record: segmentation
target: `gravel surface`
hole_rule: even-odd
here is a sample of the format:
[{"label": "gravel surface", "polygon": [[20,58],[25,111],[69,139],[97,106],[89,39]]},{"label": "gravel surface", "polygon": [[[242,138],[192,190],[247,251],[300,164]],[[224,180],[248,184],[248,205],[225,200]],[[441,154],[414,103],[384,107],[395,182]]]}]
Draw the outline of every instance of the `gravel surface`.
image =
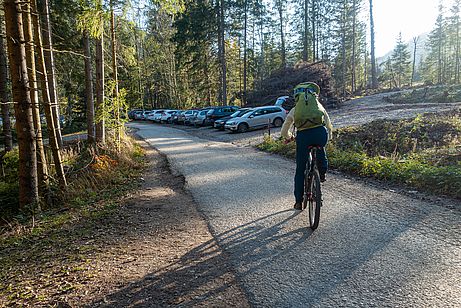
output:
[{"label": "gravel surface", "polygon": [[324,186],[324,205],[319,228],[313,233],[308,227],[307,212],[292,211],[294,162],[277,156],[259,152],[247,146],[262,136],[262,131],[250,132],[240,139],[238,134],[230,134],[206,128],[181,130],[147,123],[132,123],[128,125],[139,129],[138,134],[152,146],[167,155],[173,172],[184,175],[187,188],[197,202],[199,209],[207,220],[218,243],[227,253],[236,274],[252,305],[256,307],[349,307],[353,306],[378,307],[461,307],[461,218],[458,201],[439,199],[438,204],[369,185],[363,181],[334,174],[330,174]]}]

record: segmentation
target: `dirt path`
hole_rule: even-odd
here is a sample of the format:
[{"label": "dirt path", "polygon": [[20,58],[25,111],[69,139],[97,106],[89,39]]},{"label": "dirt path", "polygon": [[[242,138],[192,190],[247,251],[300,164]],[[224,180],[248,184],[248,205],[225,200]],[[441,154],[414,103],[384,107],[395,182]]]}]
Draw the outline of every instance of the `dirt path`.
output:
[{"label": "dirt path", "polygon": [[[241,307],[249,306],[244,293],[239,286],[224,254],[209,231],[208,225],[198,211],[191,195],[184,190],[184,181],[182,177],[172,175],[166,159],[157,152],[144,144],[150,164],[139,192],[121,202],[122,206],[105,214],[98,213],[93,220],[76,222],[64,229],[43,236],[40,245],[48,243],[50,247],[44,247],[26,243],[8,252],[23,258],[6,270],[16,275],[7,277],[7,283],[0,283],[0,306],[49,306],[68,307],[95,306],[118,307],[167,307],[171,306],[200,307],[226,306]],[[29,253],[36,258],[28,258]]]}]

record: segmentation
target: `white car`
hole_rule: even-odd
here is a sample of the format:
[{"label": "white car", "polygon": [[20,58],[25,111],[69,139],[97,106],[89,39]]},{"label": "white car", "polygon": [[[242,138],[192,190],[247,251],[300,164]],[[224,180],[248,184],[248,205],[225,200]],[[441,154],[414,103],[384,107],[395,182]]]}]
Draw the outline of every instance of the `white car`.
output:
[{"label": "white car", "polygon": [[251,129],[261,128],[270,126],[281,127],[287,115],[287,111],[283,108],[279,106],[265,106],[263,107],[256,107],[251,111],[242,115],[241,117],[236,117],[229,120],[225,123],[225,129],[229,130],[233,132],[245,132]]},{"label": "white car", "polygon": [[162,114],[161,115],[160,122],[163,123],[169,122],[171,118],[178,110],[164,110]]},{"label": "white car", "polygon": [[184,115],[184,123],[185,125],[189,125],[193,124],[193,121],[196,115],[199,111],[197,110],[187,110]]},{"label": "white car", "polygon": [[155,111],[153,110],[147,110],[143,111],[141,118],[143,120],[148,120],[149,115]]},{"label": "white car", "polygon": [[149,115],[147,119],[154,122],[160,122],[161,116],[164,110],[162,109],[158,110],[155,110],[151,113]]}]

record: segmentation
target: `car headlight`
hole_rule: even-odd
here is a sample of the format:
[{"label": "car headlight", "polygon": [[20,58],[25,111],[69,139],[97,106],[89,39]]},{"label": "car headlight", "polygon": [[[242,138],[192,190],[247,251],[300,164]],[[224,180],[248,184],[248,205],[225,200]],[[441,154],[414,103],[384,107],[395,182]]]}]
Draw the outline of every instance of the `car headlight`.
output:
[{"label": "car headlight", "polygon": [[230,121],[232,122],[226,122],[226,124],[230,125],[234,125],[237,123],[234,121]]}]

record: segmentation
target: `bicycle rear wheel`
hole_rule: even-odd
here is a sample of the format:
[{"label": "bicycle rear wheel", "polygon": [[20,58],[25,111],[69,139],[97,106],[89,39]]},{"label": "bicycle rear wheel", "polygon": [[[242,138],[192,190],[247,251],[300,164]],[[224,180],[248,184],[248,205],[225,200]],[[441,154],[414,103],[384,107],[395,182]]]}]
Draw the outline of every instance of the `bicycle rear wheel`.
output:
[{"label": "bicycle rear wheel", "polygon": [[318,226],[320,218],[320,210],[322,199],[321,195],[320,178],[318,170],[315,167],[312,177],[309,182],[310,182],[308,188],[309,192],[307,195],[308,197],[309,215],[310,229],[315,230]]}]

